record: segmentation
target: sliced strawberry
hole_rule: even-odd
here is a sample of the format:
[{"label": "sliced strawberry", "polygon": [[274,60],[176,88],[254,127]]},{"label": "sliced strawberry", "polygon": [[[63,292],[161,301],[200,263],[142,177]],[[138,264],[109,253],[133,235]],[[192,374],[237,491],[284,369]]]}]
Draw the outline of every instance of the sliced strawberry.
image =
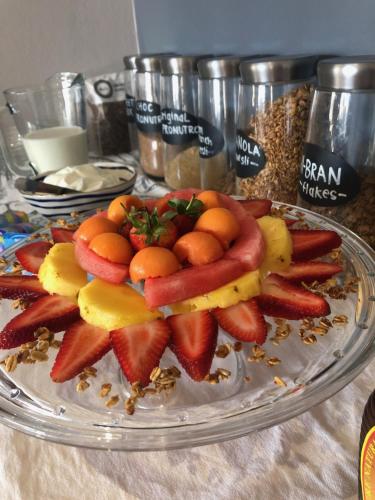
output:
[{"label": "sliced strawberry", "polygon": [[172,332],[170,347],[185,370],[192,379],[196,381],[201,381],[209,372],[216,347],[218,328],[215,318],[207,311],[200,311],[175,315],[168,317],[167,320],[171,328]]},{"label": "sliced strawberry", "polygon": [[285,224],[289,227],[293,225],[297,222],[298,222],[298,219],[284,218]]},{"label": "sliced strawberry", "polygon": [[44,290],[40,282],[36,276],[30,276],[14,275],[10,276],[4,275],[0,277],[0,297],[7,299],[18,299],[35,300],[41,296],[49,294]]},{"label": "sliced strawberry", "polygon": [[158,365],[162,355],[169,341],[171,332],[167,322],[164,320],[158,319],[147,323],[130,326],[115,330],[110,333],[113,349],[122,369],[123,372],[130,383],[139,381],[143,386],[147,386],[150,382],[150,375],[153,369]]},{"label": "sliced strawberry", "polygon": [[256,218],[259,218],[270,213],[272,205],[272,201],[268,199],[252,199],[248,200],[239,200],[243,208],[252,215]]},{"label": "sliced strawberry", "polygon": [[267,335],[267,326],[264,318],[255,299],[250,299],[224,309],[216,308],[213,312],[221,328],[222,328],[233,337],[238,340],[245,342],[254,342],[260,345],[264,343]]},{"label": "sliced strawberry", "polygon": [[40,327],[45,327],[54,332],[58,332],[63,330],[79,318],[79,309],[76,305],[66,298],[56,295],[48,295],[40,298],[21,313],[8,322],[0,334],[0,349],[7,349],[17,347],[23,343],[34,340],[34,332]]},{"label": "sliced strawberry", "polygon": [[293,248],[292,260],[297,261],[313,259],[324,255],[328,253],[332,250],[340,246],[342,242],[341,238],[335,231],[323,230],[305,230],[291,229],[290,232],[292,238]]},{"label": "sliced strawberry", "polygon": [[23,246],[15,252],[16,257],[24,269],[34,274],[37,274],[39,270],[41,264],[52,246],[51,244],[45,241],[36,241]]},{"label": "sliced strawberry", "polygon": [[54,382],[64,382],[76,376],[85,368],[94,364],[98,361],[110,350],[111,346],[110,334],[105,330],[92,326],[81,319],[71,325],[65,332],[62,342],[52,369],[50,375]]},{"label": "sliced strawberry", "polygon": [[284,278],[275,274],[270,274],[262,283],[262,292],[257,298],[258,303],[262,311],[268,315],[288,319],[301,319],[305,317],[318,317],[325,316],[330,313],[330,307],[325,299],[311,292],[300,286],[295,285]]},{"label": "sliced strawberry", "polygon": [[50,229],[51,233],[54,243],[58,243],[73,242],[73,239],[74,231],[58,227],[53,227]]},{"label": "sliced strawberry", "polygon": [[317,261],[308,261],[304,262],[292,263],[286,271],[278,272],[277,274],[291,281],[299,283],[301,282],[310,283],[314,281],[323,282],[330,278],[335,274],[342,272],[342,267],[338,265],[330,263]]}]

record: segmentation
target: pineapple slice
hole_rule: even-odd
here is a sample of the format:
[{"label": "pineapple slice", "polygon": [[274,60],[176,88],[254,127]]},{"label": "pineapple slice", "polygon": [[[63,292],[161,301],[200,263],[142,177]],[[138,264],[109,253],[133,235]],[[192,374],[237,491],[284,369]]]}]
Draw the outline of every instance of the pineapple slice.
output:
[{"label": "pineapple slice", "polygon": [[290,266],[292,251],[292,240],[286,224],[281,218],[266,215],[256,220],[260,228],[266,244],[266,252],[261,267],[261,271],[263,276],[269,272],[276,272],[285,270]]},{"label": "pineapple slice", "polygon": [[76,297],[79,291],[87,282],[87,276],[86,272],[80,268],[75,259],[73,243],[56,243],[50,250],[41,265],[39,270],[38,277],[44,289],[50,293],[55,293],[67,297]]},{"label": "pineapple slice", "polygon": [[240,301],[247,300],[257,295],[259,295],[261,282],[259,269],[254,271],[248,272],[235,280],[209,293],[195,297],[173,304],[170,306],[174,314],[211,309],[218,307],[225,308],[236,304]]},{"label": "pineapple slice", "polygon": [[81,317],[88,323],[94,326],[102,328],[109,331],[135,324],[139,324],[159,318],[163,318],[163,313],[157,310],[148,310],[143,296],[127,284],[112,284],[96,278],[81,289],[78,298],[78,303],[80,310]]}]

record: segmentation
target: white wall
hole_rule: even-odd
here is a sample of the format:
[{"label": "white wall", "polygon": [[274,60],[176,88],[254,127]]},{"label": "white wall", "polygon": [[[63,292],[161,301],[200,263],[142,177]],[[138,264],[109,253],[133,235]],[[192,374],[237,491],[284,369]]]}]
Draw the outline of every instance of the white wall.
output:
[{"label": "white wall", "polygon": [[122,65],[122,57],[126,54],[136,53],[138,49],[134,19],[132,0],[0,0],[0,91],[10,87],[38,83],[55,72],[62,71],[79,71],[100,69],[116,62]]}]

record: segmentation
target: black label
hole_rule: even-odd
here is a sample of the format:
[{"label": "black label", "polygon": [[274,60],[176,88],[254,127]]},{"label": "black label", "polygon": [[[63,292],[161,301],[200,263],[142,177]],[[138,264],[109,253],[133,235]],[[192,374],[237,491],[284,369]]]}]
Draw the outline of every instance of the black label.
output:
[{"label": "black label", "polygon": [[254,140],[249,137],[241,131],[237,129],[236,144],[236,175],[243,178],[255,176],[263,169],[267,161],[266,156],[261,146]]},{"label": "black label", "polygon": [[360,180],[358,175],[354,168],[341,157],[314,144],[306,143],[304,146],[304,154],[302,160],[300,171],[299,186],[299,192],[302,198],[312,204],[319,206],[336,206],[343,205],[351,200],[359,193],[360,187]]},{"label": "black label", "polygon": [[199,143],[200,145],[199,150],[201,158],[210,158],[216,155],[221,152],[224,146],[224,138],[222,132],[203,118],[199,118]]},{"label": "black label", "polygon": [[197,118],[185,111],[169,108],[165,108],[162,112],[162,136],[165,142],[172,145],[182,145],[190,143],[198,137],[199,128]]},{"label": "black label", "polygon": [[128,94],[126,94],[126,100],[125,98],[126,106],[126,110],[129,124],[130,123],[134,123],[135,119],[135,98],[132,96]]},{"label": "black label", "polygon": [[137,100],[135,106],[135,120],[138,128],[141,132],[148,133],[161,133],[161,109],[159,104],[147,101],[141,100]]}]

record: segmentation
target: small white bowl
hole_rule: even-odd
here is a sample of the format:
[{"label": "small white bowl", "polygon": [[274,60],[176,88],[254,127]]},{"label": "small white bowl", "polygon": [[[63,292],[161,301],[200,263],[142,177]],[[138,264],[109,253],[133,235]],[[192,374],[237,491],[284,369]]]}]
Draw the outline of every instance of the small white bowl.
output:
[{"label": "small white bowl", "polygon": [[[93,164],[101,169],[124,170],[124,178],[126,174],[127,180],[115,186],[101,190],[95,191],[88,193],[66,194],[61,195],[45,193],[34,193],[26,191],[19,191],[24,200],[41,214],[47,217],[64,216],[68,216],[73,212],[83,212],[98,208],[106,207],[111,200],[118,196],[125,194],[130,194],[134,186],[137,174],[135,168],[122,163],[108,162],[99,162]],[[47,174],[35,176],[33,179],[38,180],[42,180]]]}]

